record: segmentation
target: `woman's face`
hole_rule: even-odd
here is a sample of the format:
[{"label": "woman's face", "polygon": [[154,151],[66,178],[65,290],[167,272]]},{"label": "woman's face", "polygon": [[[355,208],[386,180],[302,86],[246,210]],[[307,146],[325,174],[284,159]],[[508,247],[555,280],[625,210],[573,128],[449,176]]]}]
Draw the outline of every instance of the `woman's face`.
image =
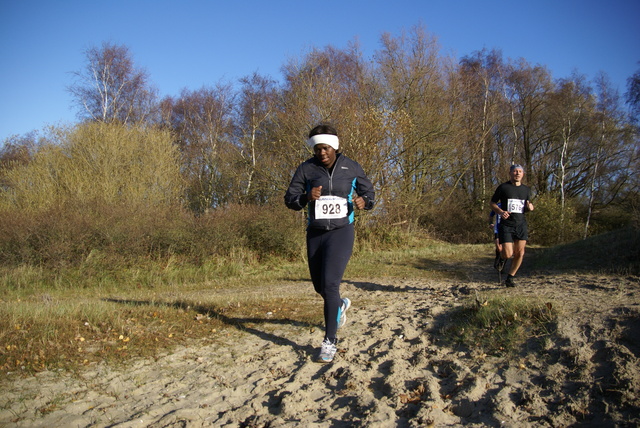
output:
[{"label": "woman's face", "polygon": [[317,159],[327,168],[331,168],[336,160],[336,151],[331,146],[324,144],[318,144],[314,146],[314,153]]}]

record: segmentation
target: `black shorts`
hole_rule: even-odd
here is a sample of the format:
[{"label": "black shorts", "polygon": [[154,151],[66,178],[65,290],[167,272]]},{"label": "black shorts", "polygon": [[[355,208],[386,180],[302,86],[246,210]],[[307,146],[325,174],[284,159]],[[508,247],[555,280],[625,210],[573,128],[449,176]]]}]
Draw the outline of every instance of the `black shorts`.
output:
[{"label": "black shorts", "polygon": [[506,225],[503,223],[500,224],[499,231],[499,241],[502,245],[502,243],[512,243],[516,240],[522,240],[526,241],[528,238],[528,228],[526,222],[522,222],[512,226]]}]

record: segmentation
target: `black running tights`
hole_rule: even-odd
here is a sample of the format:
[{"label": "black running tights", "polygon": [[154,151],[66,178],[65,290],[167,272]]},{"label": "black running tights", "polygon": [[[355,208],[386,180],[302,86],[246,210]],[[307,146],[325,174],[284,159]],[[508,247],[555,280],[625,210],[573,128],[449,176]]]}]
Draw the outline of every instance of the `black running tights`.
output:
[{"label": "black running tights", "polygon": [[338,322],[338,315],[341,304],[340,285],[345,270],[353,250],[354,238],[354,226],[351,224],[342,228],[328,231],[313,229],[307,230],[307,248],[308,264],[311,278],[315,291],[323,297],[324,302],[325,338],[335,342]]}]

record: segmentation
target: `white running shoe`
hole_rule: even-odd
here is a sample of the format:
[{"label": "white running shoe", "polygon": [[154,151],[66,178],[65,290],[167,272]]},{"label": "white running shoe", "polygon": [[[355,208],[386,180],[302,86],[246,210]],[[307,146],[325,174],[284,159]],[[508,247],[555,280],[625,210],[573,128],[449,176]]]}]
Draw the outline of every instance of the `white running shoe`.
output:
[{"label": "white running shoe", "polygon": [[346,311],[350,308],[351,304],[351,303],[350,299],[346,298],[342,298],[342,304],[339,311],[338,324],[338,328],[340,328],[344,326],[346,322]]},{"label": "white running shoe", "polygon": [[321,349],[318,358],[318,362],[324,363],[328,363],[332,362],[337,351],[337,346],[330,341],[329,339],[325,339],[322,343]]}]

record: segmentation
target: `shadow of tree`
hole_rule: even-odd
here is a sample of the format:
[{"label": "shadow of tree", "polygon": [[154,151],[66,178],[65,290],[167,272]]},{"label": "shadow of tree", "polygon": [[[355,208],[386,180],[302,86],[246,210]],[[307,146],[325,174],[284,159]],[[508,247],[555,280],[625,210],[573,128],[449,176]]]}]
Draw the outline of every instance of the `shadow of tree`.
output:
[{"label": "shadow of tree", "polygon": [[[490,256],[461,261],[452,259],[446,261],[425,257],[415,260],[408,266],[414,269],[430,272],[434,272],[434,279],[451,280],[459,282],[462,287],[467,282],[476,282],[493,284],[497,284],[500,280],[498,273],[493,266],[494,259],[492,254]],[[407,285],[386,285],[370,282],[363,282],[351,281],[347,279],[345,282],[353,284],[357,287],[369,291],[387,291],[392,292],[415,291],[424,291],[426,286],[422,285],[418,287]],[[529,273],[524,262],[518,273],[519,275]],[[502,274],[503,281],[507,274]],[[429,279],[429,275],[423,278]]]},{"label": "shadow of tree", "polygon": [[222,310],[213,306],[203,305],[195,305],[190,302],[179,300],[171,302],[162,302],[146,300],[135,300],[127,299],[105,298],[104,301],[121,304],[140,306],[161,306],[184,310],[193,310],[201,314],[216,318],[225,324],[233,327],[241,331],[252,334],[263,340],[268,341],[281,346],[289,346],[298,353],[311,353],[315,348],[311,346],[303,346],[287,338],[279,336],[257,328],[254,325],[274,324],[279,325],[286,325],[309,328],[314,327],[321,328],[321,326],[286,318],[281,319],[261,318],[230,317],[224,314]]}]

